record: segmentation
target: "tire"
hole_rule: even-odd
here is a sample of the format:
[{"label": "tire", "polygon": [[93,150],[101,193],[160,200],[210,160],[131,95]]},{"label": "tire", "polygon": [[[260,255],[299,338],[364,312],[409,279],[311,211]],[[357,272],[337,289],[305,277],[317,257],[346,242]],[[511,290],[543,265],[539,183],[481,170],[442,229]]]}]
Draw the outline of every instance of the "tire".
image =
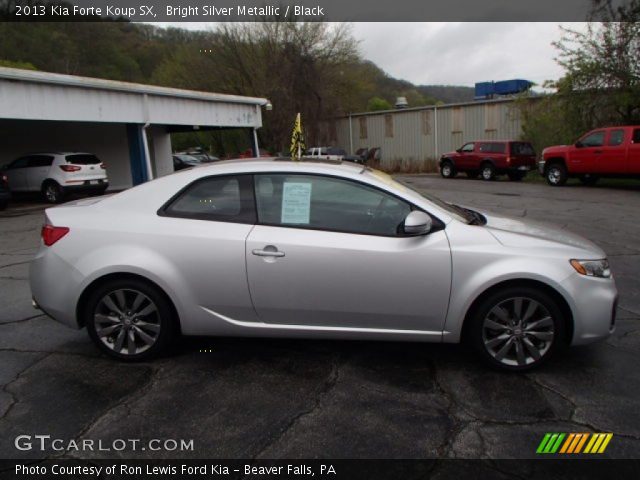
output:
[{"label": "tire", "polygon": [[8,201],[4,200],[5,201],[0,201],[0,211],[4,210],[6,209],[8,205]]},{"label": "tire", "polygon": [[143,280],[123,278],[109,281],[101,285],[90,293],[82,313],[82,320],[86,326],[90,337],[97,347],[109,356],[124,361],[133,362],[151,359],[165,352],[178,330],[173,308],[168,299],[160,289]]},{"label": "tire", "polygon": [[440,173],[443,178],[451,178],[455,177],[457,173],[453,164],[451,161],[446,160],[441,163],[440,168]]},{"label": "tire", "polygon": [[599,177],[595,175],[591,175],[587,174],[588,175],[580,175],[579,179],[583,185],[589,186],[593,186],[598,182],[599,178]]},{"label": "tire", "polygon": [[566,182],[568,178],[566,167],[561,163],[553,163],[545,168],[545,177],[549,185],[554,186],[563,186]]},{"label": "tire", "polygon": [[472,179],[476,179],[479,177],[479,173],[477,170],[473,170],[471,171],[467,171],[466,174],[468,178]]},{"label": "tire", "polygon": [[54,181],[48,181],[43,184],[42,193],[45,199],[49,203],[56,204],[61,202],[64,197],[64,192],[62,188],[59,184]]},{"label": "tire", "polygon": [[508,177],[510,180],[511,181],[516,181],[514,182],[522,181],[523,179],[526,175],[526,173],[524,174],[520,172],[510,172],[509,174],[508,172]]},{"label": "tire", "polygon": [[490,163],[486,163],[481,166],[481,169],[480,174],[482,179],[486,181],[490,181],[494,180],[496,175],[495,171],[495,167]]},{"label": "tire", "polygon": [[566,345],[566,319],[555,299],[542,290],[530,287],[508,287],[497,292],[484,299],[469,319],[469,327],[465,332],[466,339],[486,363],[495,368],[511,371],[524,371],[536,368],[544,363],[557,351]]}]

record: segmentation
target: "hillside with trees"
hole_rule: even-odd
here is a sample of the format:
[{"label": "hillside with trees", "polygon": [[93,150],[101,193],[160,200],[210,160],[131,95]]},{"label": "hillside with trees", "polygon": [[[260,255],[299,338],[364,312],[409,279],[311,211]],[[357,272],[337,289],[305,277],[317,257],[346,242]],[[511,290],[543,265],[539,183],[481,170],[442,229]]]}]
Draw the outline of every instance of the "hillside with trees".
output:
[{"label": "hillside with trees", "polygon": [[[103,21],[99,22],[57,23],[0,22],[0,66],[34,69],[44,71],[215,92],[264,97],[273,102],[274,110],[264,114],[264,128],[260,130],[261,142],[275,152],[287,149],[292,120],[298,111],[302,112],[310,143],[321,119],[369,109],[378,110],[392,106],[398,96],[406,97],[410,107],[461,100],[465,91],[464,87],[418,86],[391,77],[373,63],[362,58],[348,24],[278,22],[274,23],[222,24],[213,31],[194,31],[125,22]],[[206,145],[218,142],[219,150],[233,149],[234,145],[225,145],[217,133],[198,133],[198,141]]]}]

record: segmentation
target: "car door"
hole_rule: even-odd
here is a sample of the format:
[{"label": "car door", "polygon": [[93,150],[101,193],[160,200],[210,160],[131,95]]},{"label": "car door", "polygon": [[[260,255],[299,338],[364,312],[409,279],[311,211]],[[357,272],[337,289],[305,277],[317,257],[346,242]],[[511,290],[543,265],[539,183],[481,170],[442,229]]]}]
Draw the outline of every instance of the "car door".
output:
[{"label": "car door", "polygon": [[10,189],[17,192],[27,190],[27,177],[26,173],[29,156],[25,156],[17,159],[8,165],[5,172],[7,176]]},{"label": "car door", "polygon": [[43,183],[47,178],[50,178],[50,172],[54,157],[51,155],[43,155],[39,154],[29,156],[28,167],[26,170],[26,178],[27,186],[30,191],[40,191]]},{"label": "car door", "polygon": [[197,335],[219,333],[220,316],[247,322],[258,321],[248,292],[245,259],[245,241],[255,222],[255,208],[251,175],[216,175],[195,180],[158,211],[159,218],[154,235],[145,235],[151,248],[162,253],[162,257],[171,260],[175,284],[182,288],[181,301],[194,307],[187,322],[189,330],[184,333]]},{"label": "car door", "polygon": [[596,173],[607,174],[624,174],[628,173],[627,156],[627,140],[625,137],[625,129],[621,128],[612,128],[607,133],[605,145],[602,148],[602,154],[597,157],[597,169]]},{"label": "car door", "polygon": [[440,334],[446,314],[450,292],[451,260],[449,245],[444,230],[439,230],[423,236],[407,237],[398,233],[403,220],[412,208],[410,204],[386,192],[349,180],[318,175],[278,174],[262,174],[255,177],[258,223],[248,236],[246,246],[248,282],[253,303],[260,320],[266,323],[284,325],[302,325],[325,328],[416,330]]},{"label": "car door", "polygon": [[598,169],[599,159],[602,156],[606,130],[599,130],[589,133],[580,139],[573,148],[569,151],[569,171],[573,173],[596,173]]},{"label": "car door", "polygon": [[456,168],[463,170],[478,168],[477,163],[478,153],[475,152],[475,144],[473,141],[462,146],[459,150],[459,154],[456,160]]}]

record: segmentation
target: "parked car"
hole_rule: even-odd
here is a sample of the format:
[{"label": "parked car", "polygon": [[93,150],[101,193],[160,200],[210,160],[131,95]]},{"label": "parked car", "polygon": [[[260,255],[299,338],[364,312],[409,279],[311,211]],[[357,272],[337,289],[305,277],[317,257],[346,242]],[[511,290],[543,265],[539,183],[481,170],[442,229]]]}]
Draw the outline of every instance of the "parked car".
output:
[{"label": "parked car", "polygon": [[[251,148],[243,151],[238,154],[238,155],[234,158],[241,159],[253,158],[254,156],[253,150]],[[268,151],[263,149],[259,149],[259,153],[260,157],[265,157],[267,158],[272,157],[271,156]]]},{"label": "parked car", "polygon": [[468,142],[454,152],[443,154],[439,162],[442,178],[454,178],[458,172],[465,172],[469,177],[474,178],[480,177],[485,180],[493,180],[498,175],[507,175],[511,181],[521,181],[529,171],[535,169],[536,163],[535,151],[529,142],[515,141],[502,141],[489,140]]},{"label": "parked car", "polygon": [[201,165],[203,162],[198,158],[192,155],[182,154],[174,154],[172,157],[173,161],[174,171],[176,171]]},{"label": "parked car", "polygon": [[539,365],[567,344],[580,345],[608,337],[614,328],[617,292],[604,251],[592,243],[567,231],[519,219],[511,219],[450,204],[412,190],[380,172],[348,163],[254,159],[216,163],[163,177],[112,196],[75,202],[46,210],[41,246],[30,266],[30,282],[35,304],[54,319],[76,328],[87,327],[90,337],[104,353],[123,360],[140,360],[160,353],[177,334],[201,335],[395,340],[456,343],[464,339],[490,364],[510,370],[525,370]]},{"label": "parked car", "polygon": [[542,153],[542,159],[539,163],[539,171],[546,179],[550,186],[563,186],[570,177],[578,177],[583,184],[594,185],[600,177],[635,177],[640,178],[640,126],[622,126],[602,128],[591,131],[583,136],[573,145],[552,146],[545,148]]},{"label": "parked car", "polygon": [[179,155],[186,155],[197,159],[201,162],[205,163],[212,162],[221,160],[219,158],[211,155],[203,151],[186,151],[182,152],[177,152],[173,155],[181,156]]},{"label": "parked car", "polygon": [[11,195],[9,187],[8,180],[6,174],[0,174],[0,210],[6,209],[11,198]]},{"label": "parked car", "polygon": [[46,200],[51,203],[60,203],[68,193],[79,192],[94,194],[103,194],[107,188],[109,184],[105,166],[96,155],[90,153],[70,152],[57,152],[53,153],[41,153],[29,154],[18,158],[3,168],[3,172],[7,177],[11,192],[41,192]]}]

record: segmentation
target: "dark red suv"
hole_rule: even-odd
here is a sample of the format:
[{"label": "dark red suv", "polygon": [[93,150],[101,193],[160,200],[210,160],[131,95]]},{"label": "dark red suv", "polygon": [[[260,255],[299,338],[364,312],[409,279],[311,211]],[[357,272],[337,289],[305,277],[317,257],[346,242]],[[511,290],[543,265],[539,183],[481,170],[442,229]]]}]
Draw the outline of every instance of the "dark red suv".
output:
[{"label": "dark red suv", "polygon": [[535,169],[536,161],[536,156],[532,146],[529,142],[487,140],[470,142],[465,144],[454,152],[447,153],[442,156],[439,163],[442,177],[447,178],[453,178],[459,172],[466,172],[467,176],[474,178],[480,177],[485,180],[493,180],[498,175],[506,174],[513,181],[520,181],[531,170]]}]

